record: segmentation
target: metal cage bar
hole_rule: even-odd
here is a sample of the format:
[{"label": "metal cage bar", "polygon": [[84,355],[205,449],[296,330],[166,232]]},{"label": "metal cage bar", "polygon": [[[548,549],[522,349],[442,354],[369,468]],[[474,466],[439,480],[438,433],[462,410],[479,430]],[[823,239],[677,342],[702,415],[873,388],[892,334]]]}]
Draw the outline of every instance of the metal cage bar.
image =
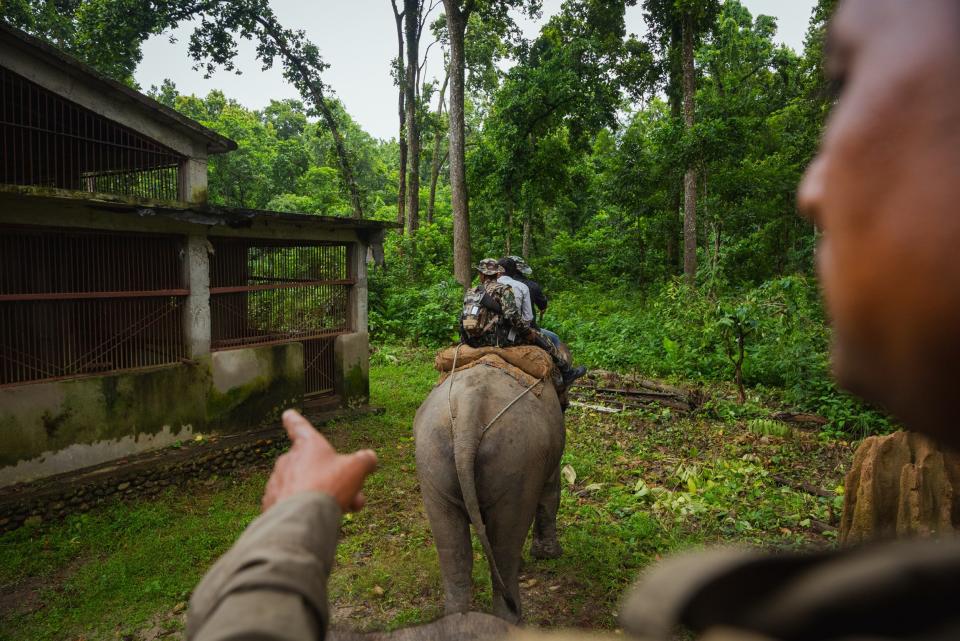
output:
[{"label": "metal cage bar", "polygon": [[112,372],[179,362],[186,354],[182,319],[183,301],[188,292],[184,285],[180,258],[182,243],[179,237],[7,227],[0,227],[0,386]]},{"label": "metal cage bar", "polygon": [[2,152],[0,183],[132,196],[157,200],[179,200],[180,164],[187,158],[157,142],[66,99],[0,66],[0,148]]},{"label": "metal cage bar", "polygon": [[333,394],[335,390],[334,367],[334,338],[303,340],[305,371],[305,392],[307,396],[315,397]]},{"label": "metal cage bar", "polygon": [[219,350],[252,345],[262,345],[301,341],[304,347],[306,390],[308,394],[328,394],[334,391],[333,337],[349,331],[350,320],[349,305],[350,288],[356,283],[349,269],[349,245],[342,243],[298,241],[294,242],[238,239],[212,239],[213,251],[210,262],[212,349]]}]

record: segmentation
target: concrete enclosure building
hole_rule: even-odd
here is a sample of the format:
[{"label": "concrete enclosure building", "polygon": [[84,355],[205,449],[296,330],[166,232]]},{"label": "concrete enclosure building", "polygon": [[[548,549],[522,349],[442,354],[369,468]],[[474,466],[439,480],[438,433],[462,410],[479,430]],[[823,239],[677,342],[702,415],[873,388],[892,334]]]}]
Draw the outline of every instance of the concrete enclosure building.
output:
[{"label": "concrete enclosure building", "polygon": [[0,445],[0,487],[101,463],[191,438],[199,433],[243,431],[276,419],[283,408],[307,402],[334,407],[366,405],[368,397],[366,256],[382,254],[383,222],[216,207],[207,204],[207,156],[231,152],[237,144],[93,70],[40,41],[0,23]]}]

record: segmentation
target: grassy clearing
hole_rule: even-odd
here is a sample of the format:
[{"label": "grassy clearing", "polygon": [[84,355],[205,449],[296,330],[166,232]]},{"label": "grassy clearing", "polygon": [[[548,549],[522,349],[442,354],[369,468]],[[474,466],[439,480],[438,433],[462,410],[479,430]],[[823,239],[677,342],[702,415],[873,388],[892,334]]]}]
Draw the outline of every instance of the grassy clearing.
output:
[{"label": "grassy clearing", "polygon": [[[564,556],[554,561],[527,561],[523,581],[523,601],[528,623],[541,626],[614,627],[618,597],[641,568],[658,557],[679,549],[726,541],[773,547],[833,544],[815,530],[816,521],[829,521],[837,502],[798,491],[773,478],[775,474],[793,485],[803,482],[830,490],[839,485],[853,449],[847,444],[797,432],[783,437],[753,431],[732,419],[682,418],[665,411],[601,414],[577,408],[568,413],[567,477],[559,516]],[[256,514],[267,469],[254,469],[237,476],[193,483],[157,498],[108,507],[55,524],[23,529],[0,538],[0,639],[140,639],[175,638],[182,627],[182,608],[192,587]],[[431,620],[441,614],[442,602],[438,568],[415,477],[411,423],[414,412],[435,381],[430,356],[421,352],[380,352],[373,362],[373,402],[387,409],[387,414],[328,425],[323,429],[339,449],[375,447],[382,465],[367,485],[368,507],[345,521],[330,592],[336,625],[358,629],[385,629]],[[489,579],[476,546],[476,608],[488,608]]]}]

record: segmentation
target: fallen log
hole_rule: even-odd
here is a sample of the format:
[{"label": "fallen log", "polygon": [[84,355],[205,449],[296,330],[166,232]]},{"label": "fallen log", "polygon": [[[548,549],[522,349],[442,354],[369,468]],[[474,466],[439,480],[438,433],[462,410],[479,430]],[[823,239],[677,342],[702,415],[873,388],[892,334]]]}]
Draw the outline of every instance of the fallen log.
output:
[{"label": "fallen log", "polygon": [[585,403],[573,400],[575,401],[570,401],[569,406],[574,407],[580,407],[604,413],[620,413],[622,410],[599,405]]},{"label": "fallen log", "polygon": [[779,412],[772,415],[772,419],[793,424],[802,429],[815,429],[823,426],[829,423],[828,419],[818,415],[809,413]]},{"label": "fallen log", "polygon": [[641,409],[656,405],[670,408],[683,412],[689,412],[691,408],[689,402],[683,399],[664,396],[642,395],[638,394],[630,395],[622,394],[617,391],[598,392],[589,388],[583,388],[594,393],[587,394],[577,391],[570,393],[570,398],[582,401],[605,403],[623,408]]},{"label": "fallen log", "polygon": [[647,379],[624,376],[606,370],[595,370],[586,376],[581,384],[577,386],[575,394],[582,400],[594,400],[617,404],[623,407],[639,408],[651,405],[659,405],[685,412],[692,411],[704,401],[701,390],[688,390]]}]

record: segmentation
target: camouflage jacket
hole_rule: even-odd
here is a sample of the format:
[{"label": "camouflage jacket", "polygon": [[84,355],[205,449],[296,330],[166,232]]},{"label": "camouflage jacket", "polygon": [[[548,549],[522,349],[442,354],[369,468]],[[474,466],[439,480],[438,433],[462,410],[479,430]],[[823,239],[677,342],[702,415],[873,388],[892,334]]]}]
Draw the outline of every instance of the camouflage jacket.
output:
[{"label": "camouflage jacket", "polygon": [[529,324],[523,321],[513,291],[510,286],[491,280],[479,284],[465,296],[465,302],[471,299],[477,299],[485,293],[495,300],[501,306],[501,314],[492,314],[493,322],[489,323],[486,331],[479,337],[469,337],[464,334],[461,327],[461,337],[464,342],[473,347],[490,346],[506,346],[525,342],[524,338],[529,331]]}]

